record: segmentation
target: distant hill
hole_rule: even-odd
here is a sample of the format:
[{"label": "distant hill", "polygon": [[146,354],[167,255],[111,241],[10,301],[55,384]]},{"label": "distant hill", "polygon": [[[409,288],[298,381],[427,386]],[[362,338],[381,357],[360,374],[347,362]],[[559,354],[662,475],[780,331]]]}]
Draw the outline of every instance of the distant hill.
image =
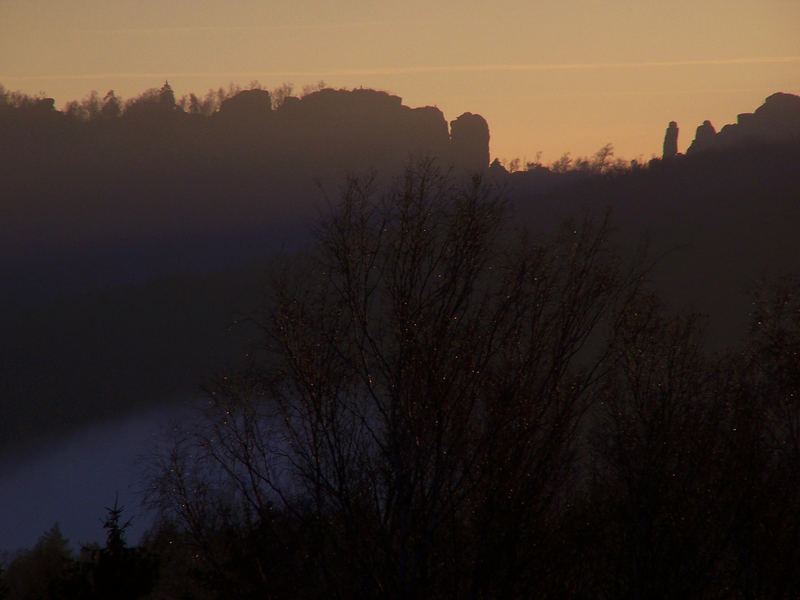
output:
[{"label": "distant hill", "polygon": [[484,118],[467,112],[449,123],[436,107],[409,108],[398,96],[374,90],[318,90],[301,97],[275,97],[265,90],[253,89],[179,103],[167,83],[123,104],[111,91],[102,99],[95,94],[58,112],[52,98],[29,97],[0,90],[0,271],[5,276],[0,303],[0,397],[5,408],[0,419],[0,447],[17,446],[146,406],[195,394],[211,372],[235,357],[247,336],[241,329],[226,333],[237,312],[256,303],[266,257],[292,250],[308,237],[313,221],[326,206],[325,194],[335,198],[346,174],[396,176],[413,158],[436,157],[440,164],[463,174],[487,168],[489,157],[489,128]]},{"label": "distant hill", "polygon": [[[489,131],[484,118],[467,113],[448,125],[438,108],[405,108],[398,97],[378,92],[325,90],[272,107],[270,96],[255,90],[229,97],[211,117],[188,112],[154,94],[113,116],[82,120],[57,111],[45,100],[0,110],[0,172],[4,235],[0,237],[0,267],[5,276],[0,316],[0,396],[5,410],[0,423],[0,450],[20,446],[100,420],[195,393],[211,373],[234,361],[250,334],[245,326],[228,330],[238,312],[257,304],[267,261],[278,250],[289,254],[309,236],[309,226],[325,203],[317,182],[334,197],[345,173],[364,173],[374,166],[384,178],[398,174],[411,155],[434,155],[464,173],[487,168]],[[620,243],[632,253],[646,235],[657,263],[652,276],[655,287],[672,307],[707,312],[712,318],[711,342],[717,349],[737,340],[747,325],[749,302],[747,291],[761,276],[800,272],[800,141],[774,125],[777,114],[797,101],[776,95],[738,126],[773,132],[769,135],[724,134],[738,142],[634,167],[602,163],[561,173],[545,167],[510,174],[496,163],[486,177],[510,197],[516,220],[544,236],[568,216],[598,215],[610,208]]]},{"label": "distant hill", "polygon": [[[78,289],[100,283],[129,281],[192,267],[205,270],[265,252],[264,232],[289,228],[299,220],[315,215],[320,203],[319,185],[335,191],[345,173],[396,173],[413,157],[437,157],[441,163],[465,172],[485,169],[489,158],[489,129],[483,117],[467,113],[449,123],[436,107],[409,108],[396,96],[373,90],[320,90],[301,97],[284,97],[276,109],[267,90],[245,90],[226,98],[209,114],[194,96],[185,108],[177,103],[168,84],[158,90],[151,90],[123,105],[110,92],[103,101],[96,97],[62,112],[55,110],[53,99],[0,96],[0,174],[5,235],[0,238],[0,267],[13,269],[30,264],[56,284]],[[56,262],[72,266],[69,273],[60,272]],[[17,279],[19,289],[26,279]]]}]

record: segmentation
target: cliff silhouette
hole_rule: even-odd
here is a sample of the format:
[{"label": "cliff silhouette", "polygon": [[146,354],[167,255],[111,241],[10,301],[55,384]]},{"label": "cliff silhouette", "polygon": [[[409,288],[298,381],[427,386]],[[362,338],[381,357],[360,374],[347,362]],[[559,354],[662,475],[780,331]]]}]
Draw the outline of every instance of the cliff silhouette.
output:
[{"label": "cliff silhouette", "polygon": [[[234,151],[266,166],[279,163],[299,165],[322,174],[333,170],[358,167],[390,168],[408,161],[409,156],[431,156],[457,168],[482,169],[489,165],[489,129],[484,118],[467,112],[451,122],[452,132],[442,112],[436,107],[411,108],[402,104],[401,97],[372,89],[337,90],[325,88],[301,96],[284,96],[276,106],[269,91],[261,89],[222,92],[216,106],[204,106],[196,96],[177,102],[168,81],[161,89],[151,89],[123,105],[111,90],[101,101],[95,92],[81,103],[70,103],[64,111],[58,111],[52,98],[8,95],[0,100],[0,132],[5,140],[3,158],[23,160],[35,152],[48,159],[47,168],[54,168],[67,157],[73,163],[104,156],[103,150],[123,151],[147,159],[158,153],[158,158],[174,157],[222,160],[231,158],[218,150]],[[68,157],[55,155],[56,150],[67,145],[71,150]]]}]

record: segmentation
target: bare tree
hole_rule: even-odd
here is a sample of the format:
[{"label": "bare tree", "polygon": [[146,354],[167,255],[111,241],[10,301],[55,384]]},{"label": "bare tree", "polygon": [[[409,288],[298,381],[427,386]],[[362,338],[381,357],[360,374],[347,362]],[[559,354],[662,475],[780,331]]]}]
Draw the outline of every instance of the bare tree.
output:
[{"label": "bare tree", "polygon": [[791,598],[800,594],[800,576],[794,566],[800,558],[800,496],[797,484],[800,465],[800,282],[795,277],[761,282],[754,296],[751,334],[746,352],[734,363],[731,377],[736,387],[731,402],[734,421],[730,429],[731,479],[737,482],[735,501],[731,503],[737,524],[733,537],[734,580],[743,598]]},{"label": "bare tree", "polygon": [[596,595],[603,590],[607,597],[701,597],[718,582],[733,523],[724,501],[730,500],[726,427],[730,424],[729,383],[722,369],[702,353],[704,326],[699,316],[669,316],[655,298],[648,297],[631,306],[621,319],[615,346],[618,358],[602,394],[601,419],[593,444],[599,456],[595,478],[598,488],[592,496],[599,510],[592,517],[605,531],[599,557],[593,557],[604,583],[592,590]]},{"label": "bare tree", "polygon": [[616,330],[619,309],[636,298],[640,277],[627,277],[609,244],[608,225],[569,224],[556,237],[538,244],[509,224],[505,203],[477,179],[463,189],[426,162],[407,171],[387,195],[379,196],[371,180],[349,179],[329,217],[319,225],[315,247],[274,276],[270,306],[257,318],[264,335],[264,354],[248,371],[223,378],[212,391],[207,418],[191,442],[192,472],[205,474],[191,483],[185,461],[169,462],[162,471],[162,497],[188,528],[201,532],[205,518],[195,519],[187,507],[216,485],[250,526],[272,522],[276,510],[301,522],[316,524],[312,556],[325,587],[346,596],[521,596],[535,583],[545,585],[547,545],[558,536],[557,514],[568,498],[580,423],[609,365],[610,347],[604,338]]}]

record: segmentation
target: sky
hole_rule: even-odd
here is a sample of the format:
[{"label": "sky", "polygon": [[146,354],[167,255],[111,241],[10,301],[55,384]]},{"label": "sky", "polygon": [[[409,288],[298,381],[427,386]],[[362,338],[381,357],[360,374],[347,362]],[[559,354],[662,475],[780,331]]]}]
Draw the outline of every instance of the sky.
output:
[{"label": "sky", "polygon": [[73,0],[0,0],[0,82],[8,88],[53,96],[59,106],[94,89],[102,93],[110,89],[128,97],[169,80],[178,95],[257,80],[269,88],[291,81],[297,89],[322,80],[332,87],[368,87],[395,92],[410,106],[437,105],[450,121],[465,111],[481,113],[490,123],[492,157],[554,160],[565,152],[584,156],[611,142],[619,155],[629,159],[659,154],[667,122],[675,119],[681,128],[680,149],[688,147],[697,125],[708,118],[718,127],[759,106],[774,91],[800,92],[800,0],[561,0],[516,0],[440,2],[369,2],[361,0],[171,0]]}]

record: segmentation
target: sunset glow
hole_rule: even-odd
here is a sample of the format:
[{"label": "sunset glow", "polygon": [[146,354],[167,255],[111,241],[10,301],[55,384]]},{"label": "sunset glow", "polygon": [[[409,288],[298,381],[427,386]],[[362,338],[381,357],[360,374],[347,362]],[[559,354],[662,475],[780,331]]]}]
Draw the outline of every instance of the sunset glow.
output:
[{"label": "sunset glow", "polygon": [[8,88],[53,96],[58,106],[96,90],[102,94],[111,88],[126,98],[169,80],[178,95],[257,79],[268,89],[291,81],[297,90],[323,79],[331,87],[367,87],[387,90],[402,97],[409,106],[437,105],[450,120],[465,111],[483,114],[491,126],[491,156],[533,159],[540,150],[544,161],[554,161],[561,153],[588,154],[610,141],[620,156],[635,158],[658,154],[665,125],[673,119],[681,126],[680,149],[685,150],[697,125],[707,118],[719,126],[735,121],[737,112],[755,109],[772,91],[800,92],[800,3],[791,0],[676,2],[581,1],[432,4],[415,0],[403,3],[331,2],[187,2],[79,2],[5,0],[0,3],[0,82]]}]

